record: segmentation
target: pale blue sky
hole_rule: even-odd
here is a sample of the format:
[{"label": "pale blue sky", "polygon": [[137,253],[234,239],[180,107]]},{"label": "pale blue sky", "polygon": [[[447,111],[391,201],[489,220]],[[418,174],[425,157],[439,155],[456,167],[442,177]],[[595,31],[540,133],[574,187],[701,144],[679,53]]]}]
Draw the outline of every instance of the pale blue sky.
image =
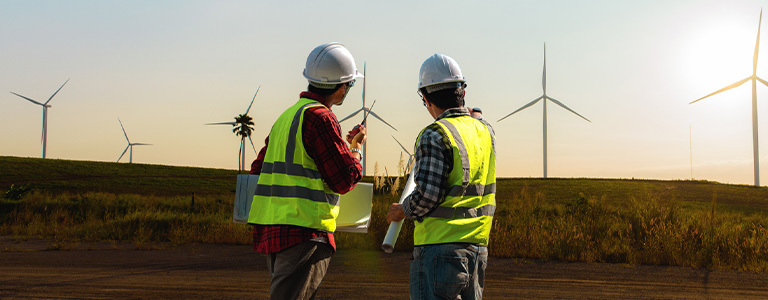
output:
[{"label": "pale blue sky", "polygon": [[[372,175],[374,161],[393,172],[401,152],[390,134],[410,148],[420,130],[432,121],[415,94],[419,64],[436,51],[457,59],[468,81],[467,105],[482,107],[497,131],[500,177],[540,177],[542,173],[542,113],[540,103],[498,123],[498,119],[540,96],[544,42],[547,46],[548,94],[593,121],[587,122],[554,105],[548,105],[549,177],[590,177],[680,179],[691,178],[691,140],[694,178],[733,183],[752,184],[751,90],[748,84],[693,105],[687,103],[750,75],[759,14],[768,1],[383,1],[372,2],[312,1],[27,1],[1,0],[0,11],[0,155],[40,157],[41,108],[7,92],[12,91],[44,102],[67,78],[71,80],[53,100],[49,111],[48,158],[115,161],[126,146],[117,118],[122,120],[131,141],[155,144],[134,148],[134,162],[236,169],[239,140],[228,127],[204,126],[209,122],[229,121],[244,110],[259,84],[262,88],[250,114],[257,122],[253,140],[259,148],[278,113],[293,103],[307,84],[301,74],[307,54],[318,44],[338,40],[349,48],[361,69],[367,62],[367,101],[379,100],[373,110],[400,130],[396,132],[378,122],[369,122],[368,173]],[[757,88],[763,164],[768,152],[768,87]],[[336,113],[340,120],[360,107],[362,87],[359,83]],[[765,76],[767,53],[761,50],[758,76]],[[762,170],[763,184],[768,183],[768,163]],[[342,130],[349,130],[354,123],[342,122]]]}]

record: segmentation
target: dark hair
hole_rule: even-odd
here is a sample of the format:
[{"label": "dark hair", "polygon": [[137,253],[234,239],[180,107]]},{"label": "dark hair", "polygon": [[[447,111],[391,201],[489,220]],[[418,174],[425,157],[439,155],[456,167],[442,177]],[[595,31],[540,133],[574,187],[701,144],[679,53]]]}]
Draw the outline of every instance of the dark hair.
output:
[{"label": "dark hair", "polygon": [[464,97],[464,88],[447,89],[435,91],[431,93],[427,93],[426,88],[421,88],[421,92],[427,99],[431,103],[442,109],[446,109],[460,107],[465,105]]},{"label": "dark hair", "polygon": [[317,94],[321,96],[326,97],[332,94],[338,90],[343,84],[336,84],[334,88],[328,89],[319,88],[309,84],[306,91]]}]

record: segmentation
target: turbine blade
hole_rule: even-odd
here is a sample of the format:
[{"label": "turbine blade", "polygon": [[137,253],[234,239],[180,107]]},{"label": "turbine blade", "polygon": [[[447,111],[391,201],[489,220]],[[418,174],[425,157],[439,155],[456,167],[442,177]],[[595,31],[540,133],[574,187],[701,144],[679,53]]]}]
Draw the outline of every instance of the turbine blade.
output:
[{"label": "turbine blade", "polygon": [[245,113],[245,115],[247,115],[252,106],[253,103],[260,89],[260,85],[257,89],[257,90],[254,96]]},{"label": "turbine blade", "polygon": [[542,84],[544,94],[546,94],[546,45],[544,42],[544,62],[543,67]]},{"label": "turbine blade", "polygon": [[142,143],[131,143],[132,146],[139,145],[152,145],[154,144]]},{"label": "turbine blade", "polygon": [[586,121],[591,122],[590,120],[581,115],[569,108],[559,101],[553,98],[547,96],[547,99],[551,100],[554,103],[569,111],[586,120]]},{"label": "turbine blade", "polygon": [[368,114],[372,112],[372,109],[375,105],[376,101],[375,99],[371,107],[369,108],[362,108],[365,110],[364,117],[361,123],[360,124],[364,126],[366,123],[366,119],[367,121]]},{"label": "turbine blade", "polygon": [[249,134],[248,138],[250,142],[250,144],[251,144],[255,154],[258,156],[258,152],[255,148],[255,146],[250,135]]},{"label": "turbine blade", "polygon": [[508,117],[514,114],[531,106],[535,104],[543,98],[544,97],[542,94],[542,96],[530,102],[522,107],[507,115],[497,121],[498,122],[499,122]]},{"label": "turbine blade", "polygon": [[207,123],[204,125],[230,125],[234,126],[238,123],[234,122],[219,122],[217,123]]},{"label": "turbine blade", "polygon": [[732,84],[714,92],[696,100],[689,103],[690,104],[692,104],[706,98],[721,92],[734,88],[739,86],[747,81],[752,78],[751,76]]},{"label": "turbine blade", "polygon": [[396,131],[397,131],[397,129],[385,121],[381,118],[375,113],[371,111],[370,110],[370,115],[371,115],[380,121],[384,123]]},{"label": "turbine blade", "polygon": [[62,83],[62,86],[54,92],[51,96],[45,103],[46,104],[48,104],[52,99],[63,87],[70,79],[67,79],[63,85]]},{"label": "turbine blade", "polygon": [[367,80],[366,69],[366,62],[364,62],[364,69],[363,84],[362,99],[363,103],[363,107],[365,107],[366,93],[366,84]]},{"label": "turbine blade", "polygon": [[761,9],[759,21],[758,30],[757,36],[755,49],[753,59],[753,77],[756,73],[758,57],[759,44],[760,36],[760,32],[762,13],[762,9]]},{"label": "turbine blade", "polygon": [[360,109],[359,109],[350,115],[346,117],[339,121],[339,123],[340,123],[352,117],[353,117],[359,113],[359,112],[365,110],[362,108]]},{"label": "turbine blade", "polygon": [[118,118],[119,121],[123,132],[125,136],[125,137],[129,144],[130,144],[130,141],[127,135],[126,131],[125,131],[120,119]]},{"label": "turbine blade", "polygon": [[130,144],[128,145],[122,153],[118,159],[117,162],[121,161],[120,160],[128,150],[128,149],[130,146]]},{"label": "turbine blade", "polygon": [[756,76],[754,77],[765,85],[768,86],[768,81],[766,81]]},{"label": "turbine blade", "polygon": [[410,156],[411,156],[410,152],[393,136],[392,136],[393,138],[397,143],[403,150],[404,151]]},{"label": "turbine blade", "polygon": [[39,105],[44,106],[44,104],[36,101],[27,97],[21,95],[13,92],[9,92],[11,93],[22,98],[27,100],[35,104]]}]

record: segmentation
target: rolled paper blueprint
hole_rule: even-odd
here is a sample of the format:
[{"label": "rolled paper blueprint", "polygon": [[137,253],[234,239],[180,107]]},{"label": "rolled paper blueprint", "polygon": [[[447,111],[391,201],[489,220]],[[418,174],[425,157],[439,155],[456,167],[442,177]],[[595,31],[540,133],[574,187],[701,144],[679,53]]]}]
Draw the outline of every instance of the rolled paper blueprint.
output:
[{"label": "rolled paper blueprint", "polygon": [[[400,232],[402,225],[402,220],[395,222],[391,222],[386,235],[383,242],[381,246],[382,250],[387,253],[392,253],[394,249],[395,244]],[[411,194],[415,188],[415,183],[413,177],[415,166],[411,171],[405,185],[404,190],[399,201],[401,205],[410,193]]]}]

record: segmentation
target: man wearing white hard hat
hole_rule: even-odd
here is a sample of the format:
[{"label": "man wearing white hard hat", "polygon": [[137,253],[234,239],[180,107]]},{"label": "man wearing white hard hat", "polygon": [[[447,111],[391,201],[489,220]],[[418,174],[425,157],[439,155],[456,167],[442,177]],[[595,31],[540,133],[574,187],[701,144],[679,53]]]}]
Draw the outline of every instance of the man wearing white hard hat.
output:
[{"label": "man wearing white hard hat", "polygon": [[349,192],[362,179],[361,146],[366,140],[366,128],[361,128],[359,132],[349,138],[349,145],[342,137],[341,128],[335,115],[331,110],[332,105],[341,105],[356,79],[363,77],[357,69],[352,54],[340,43],[327,43],[317,47],[309,54],[303,74],[308,81],[307,91],[301,93],[298,101],[283,112],[275,122],[257,158],[252,164],[251,174],[260,174],[251,208],[248,223],[253,225],[253,245],[255,252],[267,254],[267,265],[271,275],[270,299],[313,299],[336,249],[334,234],[339,207],[339,195]]},{"label": "man wearing white hard hat", "polygon": [[482,295],[488,251],[487,247],[496,205],[495,194],[496,181],[495,140],[493,129],[485,120],[472,118],[464,104],[466,81],[456,61],[444,54],[434,54],[423,63],[420,70],[418,90],[422,103],[436,121],[422,130],[417,139],[415,147],[414,191],[405,198],[402,205],[393,202],[387,214],[388,222],[403,220],[405,217],[414,220],[414,249],[410,267],[410,299],[481,299]]}]

